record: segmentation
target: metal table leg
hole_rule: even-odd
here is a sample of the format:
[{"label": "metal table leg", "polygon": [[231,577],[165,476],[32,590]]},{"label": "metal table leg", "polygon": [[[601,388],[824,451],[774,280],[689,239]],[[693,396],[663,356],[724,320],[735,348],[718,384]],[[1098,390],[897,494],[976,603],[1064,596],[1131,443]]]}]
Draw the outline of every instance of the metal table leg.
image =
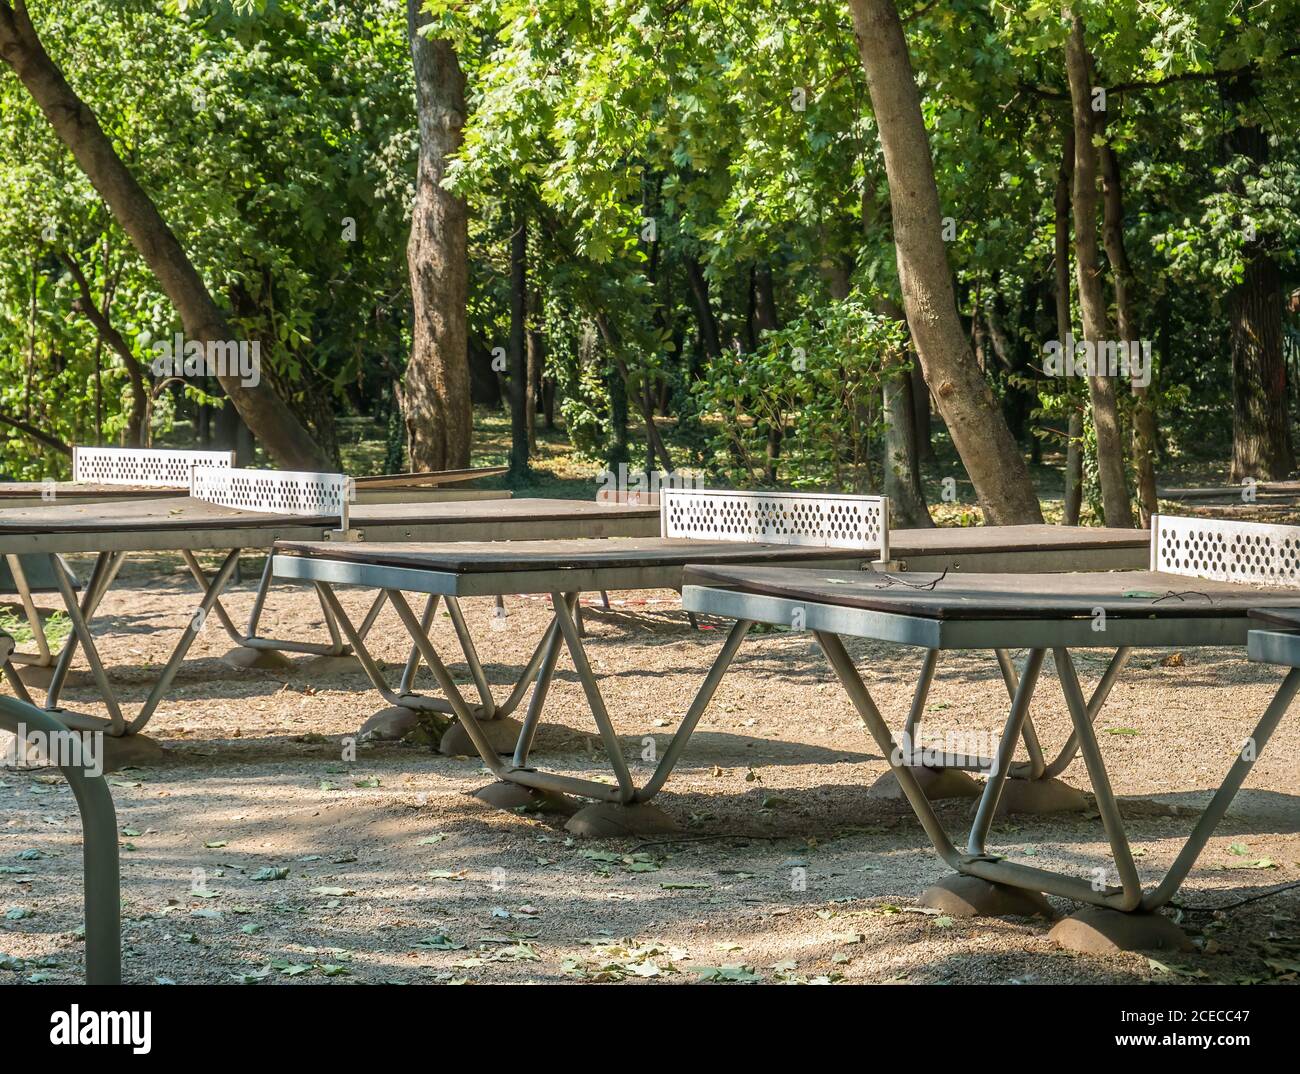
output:
[{"label": "metal table leg", "polygon": [[1118,651],[1091,698],[1086,700],[1067,648],[1052,650],[1074,729],[1071,748],[1082,752],[1120,881],[1118,889],[1071,876],[1003,860],[985,850],[987,836],[1010,760],[1027,716],[1029,700],[1046,651],[1034,649],[1019,679],[1011,710],[1000,738],[996,770],[990,777],[973,822],[965,853],[957,850],[893,740],[888,727],[838,635],[816,631],[819,642],[864,725],[890,763],[904,793],[940,858],[957,872],[1013,887],[1054,895],[1120,911],[1152,911],[1167,903],[1185,878],[1300,688],[1300,667],[1289,670],[1248,741],[1251,747],[1239,754],[1169,870],[1155,887],[1144,892],[1093,725],[1117,673],[1128,657],[1128,649]]},{"label": "metal table leg", "polygon": [[[662,788],[752,623],[744,620],[734,625],[696,696],[646,785],[638,788],[633,781],[578,631],[574,611],[579,594],[552,593],[553,618],[506,702],[495,707],[496,714],[511,713],[531,686],[533,691],[511,762],[505,762],[497,755],[481,726],[484,708],[467,703],[429,636],[432,599],[418,617],[400,591],[387,590],[387,597],[402,620],[418,656],[431,670],[444,699],[393,693],[329,584],[317,581],[317,588],[329,605],[375,686],[395,703],[447,712],[459,719],[485,765],[497,779],[532,788],[623,804],[645,803]],[[554,672],[561,643],[568,649],[611,762],[618,786],[538,771],[526,764]],[[468,629],[457,635],[463,646],[468,638]],[[404,672],[403,683],[408,682],[411,674]]]},{"label": "metal table leg", "polygon": [[[83,650],[104,704],[110,713],[106,732],[115,737],[137,732],[146,724],[169,688],[185,656],[233,572],[238,559],[238,549],[227,554],[220,569],[207,585],[198,609],[182,632],[168,660],[140,710],[129,722],[125,719],[116,693],[107,675],[82,608],[93,609],[106,586],[100,586],[97,595],[93,577],[80,607],[66,573],[60,570],[53,555],[50,559],[74,632],[60,659],[46,704],[47,710],[57,705],[59,690],[71,660],[74,638]],[[96,571],[100,571],[101,563],[97,561]]]},{"label": "metal table leg", "polygon": [[82,819],[86,964],[87,983],[93,985],[120,985],[120,886],[118,840],[115,812],[110,792],[102,775],[89,775],[91,757],[87,757],[82,737],[70,731],[52,715],[34,706],[10,698],[0,697],[0,728],[17,735],[36,729],[48,738],[51,755],[61,759],[60,768],[73,792]]},{"label": "metal table leg", "polygon": [[[322,603],[322,611],[330,639],[329,643],[307,642],[285,639],[263,638],[258,632],[261,618],[272,580],[272,555],[268,554],[258,585],[246,629],[240,630],[219,600],[213,608],[226,633],[236,645],[251,649],[283,651],[320,656],[340,656],[348,654],[348,647],[340,638],[338,625],[329,608]],[[192,551],[184,550],[182,554],[200,590],[207,590],[209,578]],[[377,600],[366,620],[364,632],[368,632],[383,603]],[[235,550],[236,556],[243,550]]]}]

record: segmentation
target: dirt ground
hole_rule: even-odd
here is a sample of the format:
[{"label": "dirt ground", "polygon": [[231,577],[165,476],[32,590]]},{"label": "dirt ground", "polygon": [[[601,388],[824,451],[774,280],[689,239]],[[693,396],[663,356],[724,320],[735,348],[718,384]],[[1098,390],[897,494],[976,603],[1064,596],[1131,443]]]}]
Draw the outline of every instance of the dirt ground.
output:
[{"label": "dirt ground", "polygon": [[[494,811],[469,795],[489,780],[480,762],[402,743],[363,745],[349,761],[345,742],[382,703],[358,668],[324,676],[298,668],[291,674],[230,670],[218,660],[231,643],[210,621],[148,731],[167,749],[164,763],[110,776],[121,833],[125,979],[141,983],[668,981],[1051,983],[1293,981],[1300,972],[1300,887],[1218,913],[1213,910],[1300,878],[1300,719],[1286,719],[1177,899],[1197,952],[1166,956],[1081,957],[1056,948],[1043,921],[951,919],[917,907],[917,894],[946,873],[909,810],[868,797],[867,789],[887,768],[807,634],[767,633],[748,639],[658,803],[683,824],[683,836],[609,842],[573,839],[552,819]],[[1281,672],[1247,662],[1240,650],[1199,650],[1168,661],[1166,652],[1138,651],[1099,719],[1100,736],[1147,883],[1161,876],[1271,694]],[[56,772],[0,769],[0,982],[77,982],[82,971],[80,829],[71,792]],[[692,631],[674,593],[613,594],[613,609],[586,608],[589,652],[634,772],[645,778],[645,735],[662,749],[725,635],[720,621]],[[128,565],[95,624],[104,657],[135,707],[197,603],[178,560],[140,558]],[[1087,876],[1110,860],[1097,816],[1013,817],[996,825],[992,846],[1009,858]],[[1005,716],[1006,692],[992,658],[946,656],[927,708],[925,727],[997,730]],[[591,777],[609,772],[575,675],[562,657],[534,759],[560,772]],[[491,682],[504,693],[547,623],[541,598],[511,597],[503,630],[490,629],[491,601],[464,602]],[[879,705],[897,728],[905,714],[920,660],[917,652],[861,643],[851,647]],[[267,604],[266,635],[320,636],[323,618],[309,591],[279,589]],[[1033,714],[1047,745],[1065,739],[1068,721],[1049,660]],[[372,632],[373,651],[392,667],[406,656],[399,621],[389,608]],[[68,708],[100,712],[83,663],[66,694]],[[250,559],[226,606],[247,614],[259,563]],[[1101,653],[1079,655],[1086,689],[1105,665]],[[964,834],[968,802],[943,807],[950,828]],[[444,615],[434,626],[435,642],[450,647],[453,627]],[[344,604],[359,613],[368,596],[348,591]],[[1066,781],[1087,788],[1081,761]]]}]

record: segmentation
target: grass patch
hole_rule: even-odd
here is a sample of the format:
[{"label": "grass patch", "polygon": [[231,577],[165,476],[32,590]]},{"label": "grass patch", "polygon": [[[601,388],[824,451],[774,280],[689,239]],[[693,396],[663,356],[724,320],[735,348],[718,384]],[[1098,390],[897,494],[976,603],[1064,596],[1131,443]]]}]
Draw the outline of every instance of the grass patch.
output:
[{"label": "grass patch", "polygon": [[[33,642],[34,634],[26,618],[9,609],[0,609],[0,631],[11,636],[18,645]],[[46,640],[52,649],[59,650],[72,631],[71,621],[65,613],[56,611],[45,617],[42,624]]]}]

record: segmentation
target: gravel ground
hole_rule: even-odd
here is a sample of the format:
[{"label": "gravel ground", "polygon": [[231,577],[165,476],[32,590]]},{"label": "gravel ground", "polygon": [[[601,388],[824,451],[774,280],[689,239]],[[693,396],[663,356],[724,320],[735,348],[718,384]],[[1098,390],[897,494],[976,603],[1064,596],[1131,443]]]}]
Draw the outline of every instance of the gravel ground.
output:
[{"label": "gravel ground", "polygon": [[[909,811],[866,794],[886,767],[807,634],[770,633],[748,639],[658,803],[685,826],[680,839],[576,841],[553,819],[494,811],[468,795],[488,781],[481,763],[401,743],[346,747],[364,719],[383,704],[358,670],[232,671],[220,662],[229,639],[211,622],[149,729],[167,750],[164,763],[111,776],[122,838],[125,976],[130,982],[504,982],[577,980],[1056,983],[1293,981],[1300,970],[1300,888],[1223,911],[1185,914],[1198,951],[1155,959],[1135,954],[1102,958],[1065,953],[1047,938],[1047,924],[1021,920],[952,920],[917,907],[919,891],[946,873]],[[1280,676],[1228,649],[1181,654],[1139,650],[1098,721],[1102,743],[1147,883],[1164,872]],[[82,976],[79,825],[69,787],[50,770],[0,770],[0,982],[74,982]],[[635,772],[648,735],[662,748],[724,636],[721,622],[691,630],[674,593],[614,594],[612,610],[586,609],[590,655]],[[1300,879],[1300,722],[1285,721],[1179,895],[1180,906],[1213,909]],[[104,655],[130,703],[138,704],[197,600],[178,563],[162,557],[130,563],[96,623]],[[1086,875],[1110,862],[1097,816],[1013,817],[996,825],[992,845],[1009,858]],[[1006,694],[992,657],[948,656],[941,663],[924,722],[933,731],[1000,728]],[[568,774],[596,776],[608,771],[576,677],[562,658],[535,755],[539,763]],[[505,688],[546,625],[541,599],[512,597],[504,629],[490,630],[490,601],[465,602],[491,682]],[[917,653],[859,642],[852,649],[880,706],[898,727],[920,666]],[[282,590],[268,603],[263,633],[306,637],[323,624],[309,592]],[[1069,723],[1049,661],[1034,714],[1045,743],[1062,742]],[[405,657],[400,623],[387,609],[372,634],[375,654],[393,665]],[[97,710],[84,664],[65,695],[69,709]],[[256,575],[252,560],[226,606],[247,614]],[[1103,658],[1081,653],[1085,686],[1101,673]],[[967,818],[968,804],[950,803],[942,812],[954,828]],[[434,640],[449,645],[453,628],[443,616]],[[362,610],[367,596],[345,593],[348,609]],[[1087,788],[1079,762],[1065,778]]]}]

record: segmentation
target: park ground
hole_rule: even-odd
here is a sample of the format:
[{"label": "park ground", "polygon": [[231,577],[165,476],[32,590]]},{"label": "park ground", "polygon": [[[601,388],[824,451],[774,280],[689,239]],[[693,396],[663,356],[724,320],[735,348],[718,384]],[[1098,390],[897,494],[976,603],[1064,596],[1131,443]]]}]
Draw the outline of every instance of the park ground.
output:
[{"label": "park ground", "polygon": [[[408,743],[363,744],[351,760],[345,742],[382,703],[358,671],[235,672],[219,661],[229,642],[215,624],[200,634],[180,678],[148,729],[166,749],[162,763],[112,774],[123,862],[124,977],[133,983],[485,983],[583,980],[950,983],[1291,982],[1300,974],[1300,887],[1235,905],[1300,878],[1300,721],[1286,719],[1176,900],[1197,951],[1174,955],[1081,956],[1058,949],[1040,921],[950,919],[917,906],[920,890],[946,873],[909,811],[866,794],[887,767],[807,635],[777,631],[749,638],[658,803],[684,826],[680,838],[574,840],[555,819],[494,811],[469,795],[490,780],[480,762]],[[1281,675],[1232,650],[1138,651],[1099,720],[1102,741],[1148,884],[1164,872]],[[49,770],[0,771],[0,982],[74,982],[82,978],[80,830],[70,788]],[[664,744],[723,638],[721,621],[690,627],[674,592],[612,594],[612,608],[586,607],[590,653],[634,772],[647,735]],[[142,699],[196,599],[179,559],[140,557],[129,563],[98,620],[104,654],[132,705]],[[1008,858],[1087,875],[1110,860],[1097,815],[1006,818],[992,841]],[[992,660],[945,657],[925,717],[931,730],[1000,728],[1005,691]],[[608,771],[576,677],[562,659],[535,759],[564,773],[594,777]],[[465,602],[491,682],[505,690],[546,625],[542,600],[510,597],[504,629],[492,630],[490,601]],[[852,650],[881,707],[896,725],[904,715],[919,662],[916,654],[859,642]],[[323,629],[318,605],[306,591],[278,589],[263,616],[268,635],[306,636]],[[1064,706],[1049,663],[1034,714],[1049,744],[1068,734]],[[593,481],[557,445],[547,487],[589,496]],[[392,667],[406,656],[397,618],[387,609],[372,634],[375,653]],[[96,699],[83,665],[66,695],[69,707],[94,711]],[[251,556],[227,606],[247,613],[258,563]],[[1101,656],[1081,655],[1084,684],[1101,674]],[[951,827],[967,819],[967,804],[943,807]],[[433,628],[436,641],[449,644],[453,629],[445,616]],[[344,594],[350,612],[361,610],[365,594]],[[1088,785],[1077,761],[1066,780]]]}]

